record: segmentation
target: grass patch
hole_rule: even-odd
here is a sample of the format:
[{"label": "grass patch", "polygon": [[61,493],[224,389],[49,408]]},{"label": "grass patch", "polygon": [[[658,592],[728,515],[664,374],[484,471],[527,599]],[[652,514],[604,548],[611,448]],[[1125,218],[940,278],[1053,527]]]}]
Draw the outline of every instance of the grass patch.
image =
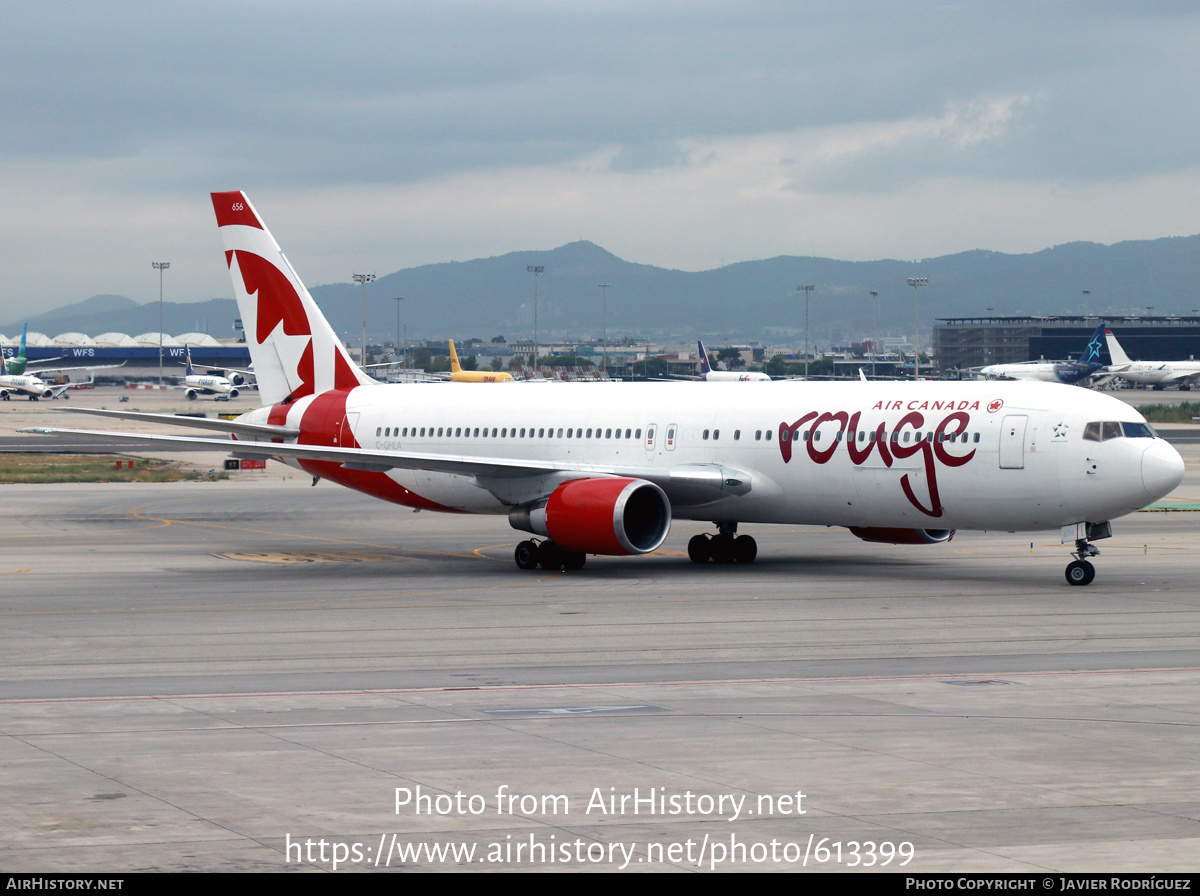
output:
[{"label": "grass patch", "polygon": [[[228,479],[227,474],[219,470],[210,477],[208,473],[184,469],[176,463],[154,459],[134,459],[112,456],[33,454],[0,454],[0,483],[78,483],[101,482],[164,482],[206,479]],[[131,459],[134,466],[128,467]]]},{"label": "grass patch", "polygon": [[1200,417],[1200,402],[1184,402],[1176,405],[1158,404],[1135,407],[1150,423],[1191,423],[1193,415]]}]

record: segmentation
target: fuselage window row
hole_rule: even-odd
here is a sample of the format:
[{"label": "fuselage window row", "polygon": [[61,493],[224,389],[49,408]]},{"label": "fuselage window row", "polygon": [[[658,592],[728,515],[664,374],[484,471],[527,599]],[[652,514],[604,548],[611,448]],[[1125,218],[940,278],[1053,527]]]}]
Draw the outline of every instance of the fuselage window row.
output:
[{"label": "fuselage window row", "polygon": [[[893,431],[889,434],[875,430],[854,430],[838,429],[831,437],[836,441],[912,443],[922,442],[980,443],[980,433],[949,433],[929,431]],[[1155,437],[1153,429],[1147,425],[1103,421],[1090,423],[1085,428],[1083,439],[1101,441],[1119,437]],[[565,439],[641,439],[641,428],[593,428],[566,428]],[[488,428],[471,427],[437,428],[414,426],[410,431],[413,438],[435,437],[472,438],[489,437]],[[491,428],[490,438],[564,438],[564,429],[521,427]],[[822,441],[822,429],[791,430],[785,428],[780,430],[780,441]],[[409,437],[410,427],[376,427],[376,437]],[[700,433],[702,441],[720,440],[720,429],[705,430]],[[772,441],[774,430],[755,430],[755,441]],[[740,440],[741,430],[734,430],[734,441]]]}]

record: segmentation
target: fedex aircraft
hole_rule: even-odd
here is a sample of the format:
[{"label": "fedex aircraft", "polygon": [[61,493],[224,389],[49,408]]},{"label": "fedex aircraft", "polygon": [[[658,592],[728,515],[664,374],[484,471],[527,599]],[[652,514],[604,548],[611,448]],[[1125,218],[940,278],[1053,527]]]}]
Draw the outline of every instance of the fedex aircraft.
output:
[{"label": "fedex aircraft", "polygon": [[1132,361],[1125,352],[1111,331],[1105,329],[1105,336],[1113,364],[1106,371],[1138,385],[1149,385],[1157,389],[1170,385],[1178,386],[1182,390],[1187,390],[1200,382],[1200,361]]},{"label": "fedex aircraft", "polygon": [[698,339],[698,348],[701,367],[700,380],[708,382],[741,382],[770,381],[771,377],[767,373],[757,372],[716,371],[712,369],[708,356],[702,341]]},{"label": "fedex aircraft", "polygon": [[717,533],[695,535],[687,547],[694,562],[751,562],[758,551],[752,537],[736,534],[740,522],[842,526],[865,541],[918,545],[948,542],[956,530],[1059,530],[1074,549],[1067,582],[1086,586],[1093,578],[1094,540],[1111,535],[1110,522],[1170,493],[1183,479],[1183,460],[1131,407],[1109,396],[1040,383],[778,382],[751,389],[723,382],[701,389],[666,383],[595,383],[471,390],[432,385],[376,383],[355,365],[244,193],[223,191],[212,198],[264,405],[231,421],[112,411],[90,413],[180,424],[228,433],[232,439],[151,435],[143,439],[231,451],[236,457],[272,457],[359,491],[418,510],[506,515],[512,526],[535,535],[515,547],[518,567],[579,568],[587,555],[643,554],[663,544],[673,519],[711,521]]},{"label": "fedex aircraft", "polygon": [[1101,357],[1101,351],[1104,344],[1105,325],[1099,324],[1079,361],[1034,361],[989,365],[978,370],[984,379],[1010,379],[1079,384],[1098,374],[1107,373]]}]

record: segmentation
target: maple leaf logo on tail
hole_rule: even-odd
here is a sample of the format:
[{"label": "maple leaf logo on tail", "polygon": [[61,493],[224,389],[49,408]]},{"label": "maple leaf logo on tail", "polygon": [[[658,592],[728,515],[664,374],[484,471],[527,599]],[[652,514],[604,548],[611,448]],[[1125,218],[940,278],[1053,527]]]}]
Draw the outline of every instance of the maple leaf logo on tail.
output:
[{"label": "maple leaf logo on tail", "polygon": [[279,247],[243,193],[237,191],[211,194],[239,307],[248,341],[263,404],[272,404],[334,389],[348,389],[374,382],[354,364]]}]

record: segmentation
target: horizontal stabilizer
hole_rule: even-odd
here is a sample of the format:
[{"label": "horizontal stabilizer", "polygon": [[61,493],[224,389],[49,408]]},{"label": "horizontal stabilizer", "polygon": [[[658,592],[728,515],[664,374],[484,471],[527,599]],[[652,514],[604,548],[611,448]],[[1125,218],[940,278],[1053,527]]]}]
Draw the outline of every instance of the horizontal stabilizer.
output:
[{"label": "horizontal stabilizer", "polygon": [[[90,414],[100,416],[188,427],[213,431],[271,438],[296,438],[299,434],[299,429],[292,426],[247,423],[220,419],[211,419],[193,416],[104,409],[93,409],[74,407],[59,409],[69,412]],[[38,432],[42,430],[28,430]]]}]

